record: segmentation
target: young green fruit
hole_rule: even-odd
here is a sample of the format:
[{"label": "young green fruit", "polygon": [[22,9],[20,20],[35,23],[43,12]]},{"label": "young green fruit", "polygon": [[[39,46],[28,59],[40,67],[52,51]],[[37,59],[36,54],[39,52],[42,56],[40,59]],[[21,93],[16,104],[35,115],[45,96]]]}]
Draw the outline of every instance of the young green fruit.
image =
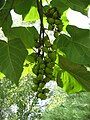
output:
[{"label": "young green fruit", "polygon": [[48,30],[53,30],[54,29],[54,25],[50,24],[48,26]]},{"label": "young green fruit", "polygon": [[50,41],[49,40],[44,42],[46,46],[46,47],[50,47],[51,45]]},{"label": "young green fruit", "polygon": [[63,24],[57,26],[59,32],[61,32],[63,27]]},{"label": "young green fruit", "polygon": [[46,36],[44,37],[44,41],[46,41],[50,39],[48,38],[50,37]]},{"label": "young green fruit", "polygon": [[38,73],[38,68],[37,67],[33,67],[32,70],[35,75],[39,74]]},{"label": "young green fruit", "polygon": [[41,93],[39,93],[38,96],[38,98],[42,99],[40,100],[45,100],[47,97],[45,94]]},{"label": "young green fruit", "polygon": [[47,65],[48,68],[52,68],[51,64],[49,62]]},{"label": "young green fruit", "polygon": [[47,62],[51,62],[51,59],[49,57],[46,57],[44,58],[45,62],[49,63]]},{"label": "young green fruit", "polygon": [[37,92],[38,86],[39,85],[33,85],[32,88],[33,91],[36,92]]},{"label": "young green fruit", "polygon": [[54,11],[53,18],[56,18],[54,19],[58,18],[58,12],[56,11],[55,13]]},{"label": "young green fruit", "polygon": [[48,62],[47,67],[50,68],[54,67],[54,64],[56,63],[52,62],[50,63],[49,64]]},{"label": "young green fruit", "polygon": [[41,74],[45,73],[44,72],[43,69],[40,69],[39,72]]},{"label": "young green fruit", "polygon": [[38,48],[40,47],[40,43],[39,42],[35,42],[35,47]]},{"label": "young green fruit", "polygon": [[46,67],[45,71],[47,74],[51,73],[51,69],[47,67]]},{"label": "young green fruit", "polygon": [[41,64],[40,67],[40,69],[44,69],[45,68],[45,64]]},{"label": "young green fruit", "polygon": [[54,24],[54,22],[55,22],[53,18],[48,18],[47,21],[49,24]]},{"label": "young green fruit", "polygon": [[52,61],[55,61],[56,59],[56,52],[51,52],[53,53],[49,53],[48,55]]},{"label": "young green fruit", "polygon": [[60,35],[59,34],[56,30],[54,33],[54,37],[56,38]]},{"label": "young green fruit", "polygon": [[43,79],[43,75],[41,74],[40,73],[37,77],[37,79],[41,81]]},{"label": "young green fruit", "polygon": [[39,63],[42,63],[43,61],[41,57],[38,57],[37,60]]},{"label": "young green fruit", "polygon": [[46,77],[42,80],[46,83],[50,81],[51,80],[47,77]]},{"label": "young green fruit", "polygon": [[52,71],[51,74],[47,75],[47,76],[51,81],[52,77]]},{"label": "young green fruit", "polygon": [[55,9],[53,8],[50,9],[50,14],[53,15],[55,11]]},{"label": "young green fruit", "polygon": [[61,23],[60,20],[56,19],[55,22],[56,25],[59,25]]},{"label": "young green fruit", "polygon": [[56,50],[57,49],[56,45],[52,44],[54,45],[51,46],[52,50]]},{"label": "young green fruit", "polygon": [[36,78],[34,78],[33,81],[34,84],[38,84],[38,79]]},{"label": "young green fruit", "polygon": [[26,61],[27,59],[30,63],[34,63],[35,62],[37,58],[37,54],[35,53],[31,53],[31,54],[27,56]]},{"label": "young green fruit", "polygon": [[48,49],[45,45],[42,49],[44,53],[45,52],[48,53]]},{"label": "young green fruit", "polygon": [[45,85],[45,83],[43,82],[39,84],[39,88],[43,88]]},{"label": "young green fruit", "polygon": [[46,89],[43,89],[43,93],[49,93],[50,90],[48,88],[44,88]]}]

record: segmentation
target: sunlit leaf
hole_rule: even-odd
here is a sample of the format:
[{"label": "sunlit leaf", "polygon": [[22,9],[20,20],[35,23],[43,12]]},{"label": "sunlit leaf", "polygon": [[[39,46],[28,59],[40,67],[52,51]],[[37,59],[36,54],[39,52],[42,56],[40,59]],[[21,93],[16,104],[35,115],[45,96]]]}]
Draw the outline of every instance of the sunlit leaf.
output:
[{"label": "sunlit leaf", "polygon": [[24,20],[27,22],[31,22],[36,20],[39,19],[39,15],[36,7],[32,6],[34,7],[31,7],[31,8],[27,15],[25,16]]}]

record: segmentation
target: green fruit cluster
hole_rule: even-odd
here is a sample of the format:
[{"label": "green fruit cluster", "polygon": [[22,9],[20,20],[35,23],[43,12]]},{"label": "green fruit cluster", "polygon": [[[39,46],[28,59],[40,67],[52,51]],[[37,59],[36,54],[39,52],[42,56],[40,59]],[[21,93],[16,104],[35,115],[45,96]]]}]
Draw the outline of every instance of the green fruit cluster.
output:
[{"label": "green fruit cluster", "polygon": [[[35,64],[32,69],[32,70],[36,77],[32,79],[34,80],[33,81],[32,90],[35,92],[37,92],[37,98],[41,98],[39,99],[44,100],[47,98],[47,93],[49,93],[49,89],[47,88],[45,88],[45,84],[51,80],[52,79],[53,71],[55,64],[56,56],[56,52],[53,46],[50,41],[48,36],[46,36],[43,38],[43,42],[42,43],[44,44],[41,44],[41,40],[40,43],[40,45],[38,44],[38,48],[35,43],[35,48],[37,51],[41,51],[38,53],[36,53],[36,57],[38,58],[35,58]],[[38,42],[39,44],[39,41],[37,41]]]},{"label": "green fruit cluster", "polygon": [[46,14],[48,25],[49,23],[48,28],[48,30],[55,30],[55,31],[54,35],[56,39],[58,37],[60,32],[62,31],[63,25],[61,19],[60,21],[60,16],[61,16],[57,9],[58,8],[52,7],[54,8],[50,8],[47,10],[45,16]]}]

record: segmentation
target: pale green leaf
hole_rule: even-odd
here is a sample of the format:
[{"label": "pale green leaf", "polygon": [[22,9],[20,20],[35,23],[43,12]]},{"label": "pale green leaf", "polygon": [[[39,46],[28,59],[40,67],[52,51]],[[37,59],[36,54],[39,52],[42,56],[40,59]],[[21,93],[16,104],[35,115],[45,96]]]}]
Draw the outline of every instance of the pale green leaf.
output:
[{"label": "pale green leaf", "polygon": [[77,80],[71,75],[67,72],[65,72],[67,71],[63,72],[61,78],[63,82],[63,89],[68,93],[74,93],[79,92],[83,90],[83,87],[77,82],[79,81],[75,81]]},{"label": "pale green leaf", "polygon": [[36,7],[32,6],[30,10],[26,16],[25,16],[24,20],[27,22],[31,22],[36,20],[40,18],[39,17],[38,11]]}]

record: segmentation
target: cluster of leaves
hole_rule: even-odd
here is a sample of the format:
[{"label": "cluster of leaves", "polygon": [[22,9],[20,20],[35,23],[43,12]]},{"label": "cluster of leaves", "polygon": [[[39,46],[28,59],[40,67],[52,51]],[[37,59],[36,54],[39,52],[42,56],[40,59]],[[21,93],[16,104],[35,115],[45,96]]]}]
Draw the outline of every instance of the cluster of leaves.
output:
[{"label": "cluster of leaves", "polygon": [[[41,114],[41,112],[37,102],[38,102],[37,99],[34,99],[34,93],[31,88],[32,78],[32,76],[28,75],[28,76],[23,78],[22,80],[21,78],[19,85],[20,83],[19,87],[18,87],[10,81],[9,80],[5,78],[1,80],[0,81],[0,119],[3,120],[7,119],[10,120],[16,120],[18,119],[23,120],[27,120],[29,116],[30,116],[32,120],[35,120],[36,118],[40,118]],[[32,103],[33,101],[33,105]]]},{"label": "cluster of leaves", "polygon": [[[53,72],[49,73],[53,68],[55,73],[55,80],[59,79],[58,80],[58,85],[62,86],[59,83],[62,81],[62,85],[68,93],[68,88],[70,93],[72,91],[77,92],[85,89],[89,91],[90,91],[90,72],[89,70],[88,72],[86,67],[90,67],[90,35],[89,30],[80,29],[74,26],[68,26],[66,29],[69,34],[69,36],[65,34],[61,34],[63,24],[61,20],[61,16],[63,15],[63,12],[69,8],[79,11],[85,14],[87,13],[86,9],[90,3],[90,0],[73,0],[75,1],[70,0],[49,0],[51,1],[48,5],[43,6],[43,2],[45,2],[45,0],[44,1],[40,0],[17,0],[1,0],[0,7],[0,27],[2,27],[2,30],[7,38],[7,41],[3,40],[0,40],[0,70],[3,74],[17,85],[18,85],[19,81],[20,78],[23,71],[23,65],[28,56],[29,55],[33,61],[35,56],[30,56],[28,50],[32,49],[36,50],[37,57],[38,59],[34,61],[35,67],[39,62],[38,58],[42,59],[43,64],[41,63],[43,67],[45,67],[42,71],[39,64],[40,69],[36,69],[41,73],[37,74],[35,70],[34,72],[37,78],[35,79],[37,79],[39,75],[39,78],[41,84],[43,80],[48,74],[53,75]],[[41,23],[40,26],[40,32],[38,33],[37,29],[34,27],[12,27],[12,18],[11,13],[10,13],[13,8],[16,13],[22,15],[24,21],[28,21],[33,22],[39,19]],[[51,55],[53,52],[51,45],[50,40],[44,41],[46,35],[46,30],[43,18],[46,17],[47,19],[48,26],[48,30],[50,30],[54,31],[55,39],[52,46],[55,46],[54,50],[55,54]],[[45,56],[52,59],[54,63],[55,65],[55,60],[58,67],[60,69],[54,69],[56,67],[52,66],[50,69],[46,67],[48,62],[46,64],[45,60]],[[69,75],[65,73],[63,77],[62,75],[66,70],[70,75],[74,77],[73,80],[76,82],[72,82],[72,78],[73,77],[65,77],[65,75],[67,76]],[[61,56],[61,52],[63,52],[63,56]],[[68,82],[65,82],[66,78]],[[54,56],[56,57],[54,60]],[[44,72],[43,74],[40,72]],[[45,81],[44,86],[46,82],[47,81]],[[81,86],[82,84],[83,88]],[[40,95],[39,98],[41,98]],[[38,45],[35,44],[37,43]],[[50,54],[48,53],[51,52]]]},{"label": "cluster of leaves", "polygon": [[[53,102],[51,102],[44,113],[43,114],[41,120],[89,120],[90,118],[90,103],[89,105],[90,101],[90,94],[89,92],[85,92],[68,95],[60,89],[57,89],[56,92],[54,91],[55,92],[55,96],[53,98]],[[60,101],[61,100],[63,101]]]}]

